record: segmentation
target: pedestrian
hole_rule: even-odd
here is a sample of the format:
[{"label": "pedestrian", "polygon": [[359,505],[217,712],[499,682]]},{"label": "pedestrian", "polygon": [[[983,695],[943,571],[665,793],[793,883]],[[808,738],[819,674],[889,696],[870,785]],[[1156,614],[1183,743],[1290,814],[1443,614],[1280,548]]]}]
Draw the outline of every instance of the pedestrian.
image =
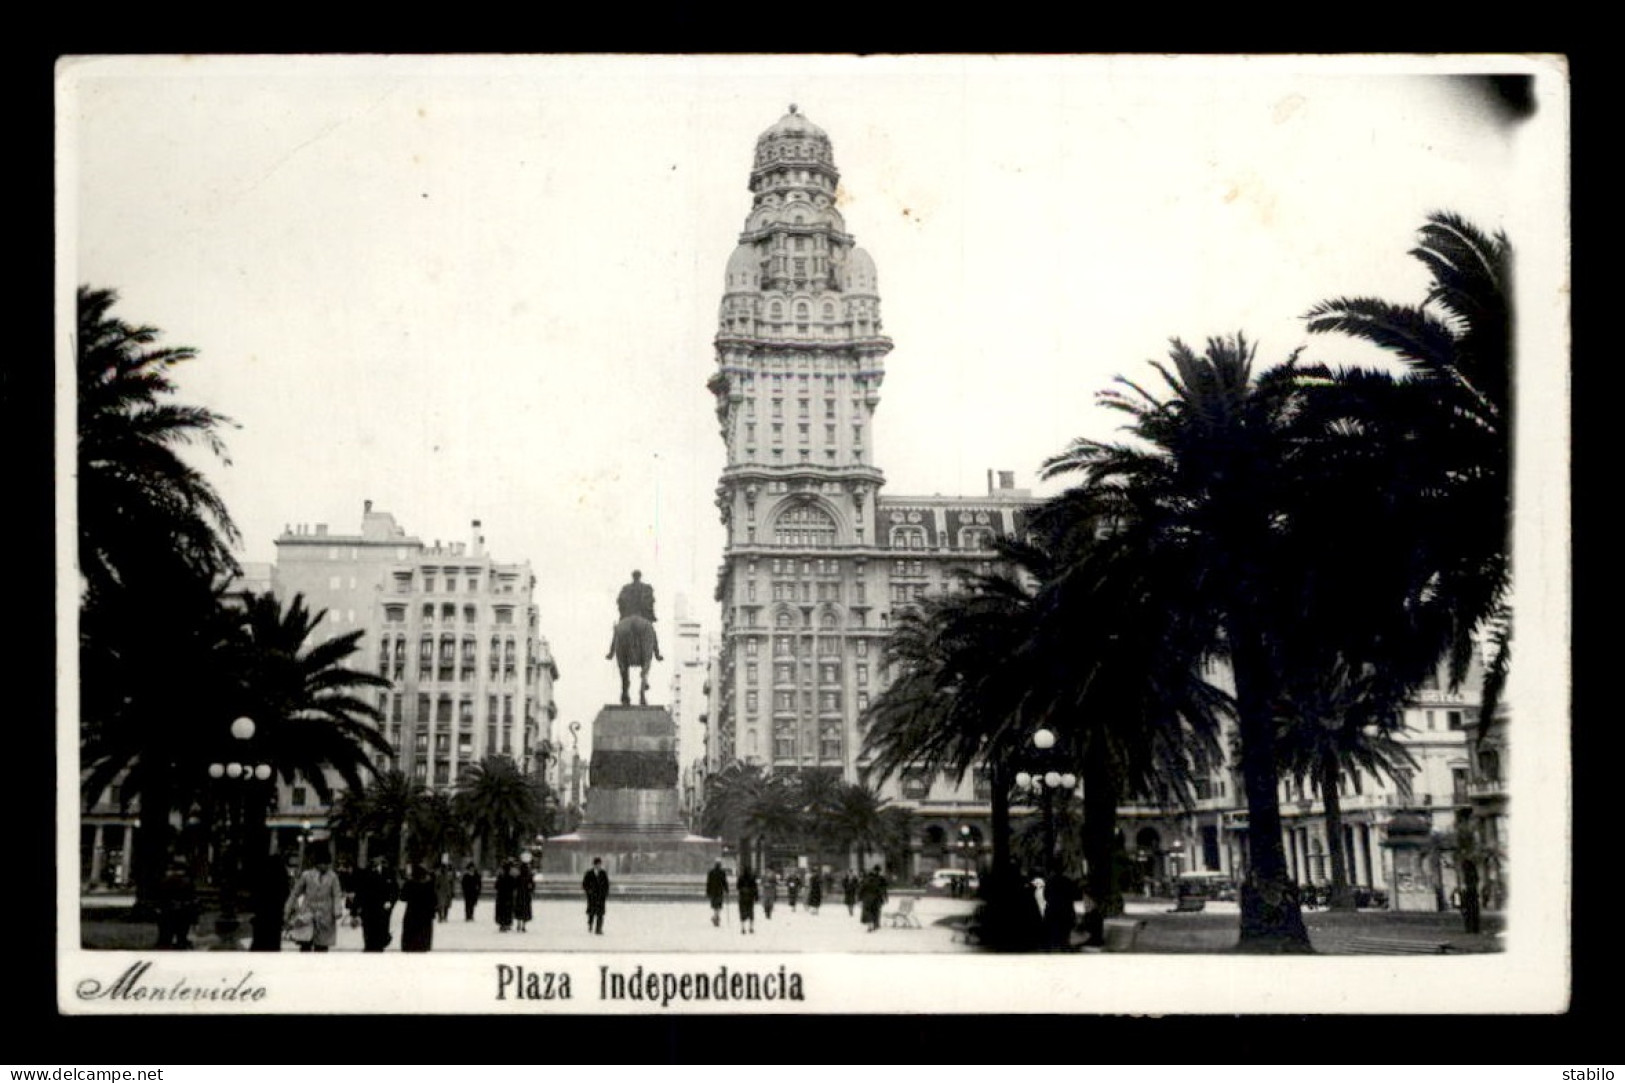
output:
[{"label": "pedestrian", "polygon": [[842,884],[843,900],[848,910],[850,916],[854,914],[858,896],[859,878],[849,869],[843,877]]},{"label": "pedestrian", "polygon": [[605,911],[609,889],[609,879],[606,870],[602,869],[602,857],[594,857],[592,867],[585,873],[582,884],[586,899],[587,922],[589,931],[602,936]]},{"label": "pedestrian", "polygon": [[754,926],[755,908],[758,897],[758,879],[746,865],[741,871],[737,880],[737,893],[742,935],[747,933],[754,934]]},{"label": "pedestrian", "polygon": [[199,907],[196,890],[183,858],[177,856],[171,859],[168,869],[158,886],[156,899],[158,933],[157,950],[189,950],[193,946],[190,939],[191,930],[198,917]]},{"label": "pedestrian", "polygon": [[806,907],[809,914],[816,915],[820,909],[824,891],[821,874],[815,872],[810,879]]},{"label": "pedestrian", "polygon": [[344,900],[344,912],[349,927],[357,927],[360,923],[359,911],[355,899],[357,872],[346,858],[338,862],[335,866]]},{"label": "pedestrian", "polygon": [[712,913],[711,919],[714,926],[720,926],[723,907],[728,894],[727,875],[720,859],[707,874],[706,894]]},{"label": "pedestrian", "polygon": [[802,883],[799,873],[793,870],[787,875],[786,886],[789,906],[792,911],[796,909],[800,894]]},{"label": "pedestrian", "polygon": [[356,905],[362,922],[363,952],[383,952],[394,939],[390,927],[393,909],[399,898],[399,885],[383,854],[377,854],[372,857],[369,867],[356,875]]},{"label": "pedestrian", "polygon": [[522,862],[518,865],[517,882],[515,886],[514,915],[517,931],[526,933],[528,921],[532,919],[535,878],[528,863]]},{"label": "pedestrian", "polygon": [[1058,872],[1045,881],[1043,921],[1045,932],[1044,938],[1045,946],[1050,950],[1069,950],[1071,942],[1071,935],[1077,923],[1075,904],[1082,897],[1075,881],[1063,872]]},{"label": "pedestrian", "polygon": [[760,896],[764,917],[768,920],[772,919],[773,909],[777,901],[779,886],[779,876],[775,870],[769,869],[761,876],[760,889]]},{"label": "pedestrian", "polygon": [[879,865],[877,865],[859,881],[858,896],[862,906],[862,919],[869,931],[876,931],[879,927],[881,911],[888,897],[887,887]]},{"label": "pedestrian", "polygon": [[518,863],[511,860],[503,865],[495,880],[495,918],[500,932],[509,932],[514,922],[516,897],[518,882]]},{"label": "pedestrian", "polygon": [[476,907],[482,886],[482,876],[472,859],[467,865],[461,879],[461,886],[464,900],[465,912],[465,921],[473,921]]},{"label": "pedestrian", "polygon": [[1481,930],[1481,894],[1480,876],[1477,863],[1472,857],[1462,859],[1460,866],[1464,885],[1460,889],[1465,932],[1477,935]]},{"label": "pedestrian", "polygon": [[305,869],[296,880],[284,909],[285,918],[296,914],[302,905],[307,912],[312,923],[311,939],[300,943],[300,952],[328,952],[336,941],[336,929],[343,902],[342,888],[337,874],[332,868],[330,854],[323,845],[311,849],[311,860],[313,867]]},{"label": "pedestrian", "polygon": [[299,874],[296,859],[285,860],[281,855],[271,854],[262,859],[251,886],[253,936],[250,950],[265,952],[280,952],[283,932],[284,907],[291,890],[293,879]]},{"label": "pedestrian", "polygon": [[436,915],[439,922],[448,921],[450,910],[456,895],[457,887],[457,878],[449,862],[442,860],[437,869],[434,878],[436,901]]},{"label": "pedestrian", "polygon": [[427,952],[431,950],[438,907],[438,897],[435,880],[421,862],[411,862],[409,875],[399,891],[403,909],[401,952]]}]

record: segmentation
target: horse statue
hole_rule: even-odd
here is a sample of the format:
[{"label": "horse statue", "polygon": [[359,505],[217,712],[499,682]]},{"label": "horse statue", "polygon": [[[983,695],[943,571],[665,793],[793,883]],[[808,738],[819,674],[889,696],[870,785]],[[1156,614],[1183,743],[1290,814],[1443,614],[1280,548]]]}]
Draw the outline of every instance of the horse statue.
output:
[{"label": "horse statue", "polygon": [[614,628],[610,657],[616,661],[621,677],[621,705],[630,705],[629,670],[635,666],[640,672],[639,706],[647,706],[647,693],[649,686],[649,668],[653,660],[660,658],[656,633],[652,621],[639,614],[631,614],[619,620]]}]

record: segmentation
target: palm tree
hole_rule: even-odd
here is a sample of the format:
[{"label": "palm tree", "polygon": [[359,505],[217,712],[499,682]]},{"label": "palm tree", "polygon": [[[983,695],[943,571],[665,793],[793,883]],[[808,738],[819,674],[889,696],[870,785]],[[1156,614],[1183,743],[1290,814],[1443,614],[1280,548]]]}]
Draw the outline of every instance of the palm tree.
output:
[{"label": "palm tree", "polygon": [[798,771],[795,777],[797,805],[801,816],[801,835],[814,857],[815,865],[821,869],[828,849],[841,849],[843,844],[831,829],[830,816],[836,808],[845,785],[838,770],[810,768]]},{"label": "palm tree", "polygon": [[358,860],[364,860],[373,840],[377,840],[388,857],[399,865],[405,860],[408,825],[419,815],[418,810],[429,792],[424,784],[412,779],[397,768],[380,773],[363,788],[353,787],[343,794],[330,812],[329,823],[335,835],[359,839]]},{"label": "palm tree", "polygon": [[178,708],[169,674],[207,672],[215,638],[216,580],[238,569],[231,550],[239,535],[223,503],[209,481],[176,454],[178,445],[198,443],[224,458],[217,430],[232,423],[214,411],[167,402],[175,389],[168,370],[196,355],[189,347],[157,347],[157,329],[127,324],[111,315],[116,293],[79,287],[75,341],[77,409],[78,560],[82,583],[80,623],[81,733],[84,800],[93,805],[116,777],[125,806],[136,800],[140,807],[134,868],[139,896],[145,901],[163,868],[172,810],[189,805],[190,779],[179,762],[190,742],[188,727],[202,715]]},{"label": "palm tree", "polygon": [[1283,560],[1291,551],[1291,475],[1306,452],[1291,426],[1307,391],[1292,360],[1254,379],[1254,347],[1240,335],[1228,340],[1211,339],[1201,357],[1175,339],[1170,350],[1171,367],[1152,363],[1167,387],[1165,400],[1120,377],[1123,389],[1102,393],[1102,404],[1128,414],[1134,445],[1080,439],[1045,464],[1045,476],[1079,472],[1110,529],[1112,548],[1132,556],[1142,584],[1178,608],[1181,654],[1224,656],[1230,663],[1249,817],[1250,882],[1244,891],[1240,948],[1307,952],[1310,943],[1287,873],[1276,788],[1278,763],[1272,698],[1279,638],[1289,630],[1295,583],[1282,581]]},{"label": "palm tree", "polygon": [[743,867],[759,867],[760,853],[771,840],[796,837],[802,823],[796,792],[786,776],[767,773],[760,766],[737,761],[709,778],[702,821],[707,834],[738,839],[738,853]]},{"label": "palm tree", "polygon": [[830,838],[844,850],[855,853],[859,869],[867,868],[867,856],[870,851],[886,852],[890,841],[885,816],[889,802],[867,786],[860,784],[842,784],[826,814]]},{"label": "palm tree", "polygon": [[234,423],[211,410],[161,401],[176,390],[168,370],[197,355],[190,347],[155,347],[159,331],[151,326],[133,326],[111,316],[117,293],[80,286],[77,299],[77,465],[80,573],[84,577],[85,605],[91,608],[123,587],[163,575],[212,583],[219,575],[238,571],[231,547],[241,539],[228,511],[211,484],[175,452],[178,445],[200,443],[225,462],[225,449],[216,430]]},{"label": "palm tree", "polygon": [[464,770],[452,805],[471,838],[477,843],[495,845],[499,858],[515,857],[524,843],[542,827],[546,794],[538,779],[525,776],[510,756],[496,755],[486,757]]},{"label": "palm tree", "polygon": [[325,610],[312,613],[299,593],[284,608],[273,593],[244,595],[238,632],[225,645],[234,711],[255,720],[257,750],[288,784],[305,779],[324,803],[334,795],[327,771],[335,772],[351,790],[363,788],[365,778],[378,774],[376,759],[394,757],[394,750],[379,728],[383,718],[377,706],[360,695],[360,689],[391,687],[390,681],[372,672],[350,668],[343,663],[358,650],[364,632],[358,630],[311,644],[311,639],[327,617]]},{"label": "palm tree", "polygon": [[1118,846],[1117,809],[1127,797],[1150,793],[1191,806],[1196,778],[1219,758],[1219,719],[1230,710],[1230,698],[1202,673],[1207,643],[1202,625],[1183,606],[1178,583],[1165,579],[1114,520],[1115,499],[1081,485],[1045,503],[1028,519],[1037,551],[1058,554],[1032,563],[1048,572],[1034,601],[1035,619],[1022,668],[1038,675],[1061,761],[1077,767],[1082,780],[1082,822],[1078,836],[1093,906],[1085,917],[1085,929],[1091,943],[1104,941],[1104,919],[1122,913],[1123,902],[1115,870]]},{"label": "palm tree", "polygon": [[866,713],[863,754],[872,757],[870,778],[877,782],[906,770],[947,771],[960,781],[973,766],[985,765],[991,780],[992,861],[995,872],[1009,869],[1009,755],[1017,748],[1033,717],[1029,694],[1033,685],[1015,663],[1031,629],[1031,593],[1014,573],[965,576],[963,590],[922,599],[918,608],[899,615],[883,651],[883,663],[893,678]]},{"label": "palm tree", "polygon": [[1282,772],[1301,786],[1309,780],[1322,799],[1330,860],[1331,909],[1352,909],[1354,905],[1344,848],[1341,794],[1343,778],[1357,778],[1360,773],[1397,779],[1402,771],[1416,768],[1415,760],[1394,737],[1408,689],[1372,665],[1356,671],[1341,658],[1313,679],[1305,679],[1302,670],[1284,685],[1278,702]]},{"label": "palm tree", "polygon": [[1400,305],[1373,298],[1337,298],[1318,304],[1306,316],[1311,333],[1342,333],[1374,344],[1396,355],[1409,369],[1402,381],[1377,372],[1360,375],[1365,386],[1385,410],[1394,410],[1396,398],[1407,397],[1415,404],[1408,413],[1417,420],[1404,433],[1429,542],[1432,593],[1449,605],[1453,617],[1452,678],[1458,685],[1465,675],[1475,633],[1488,628],[1491,651],[1484,682],[1483,710],[1492,714],[1509,666],[1510,503],[1511,359],[1513,312],[1511,297],[1512,248],[1505,234],[1488,235],[1459,216],[1442,212],[1430,215],[1411,254],[1429,268],[1432,283],[1420,306]]}]

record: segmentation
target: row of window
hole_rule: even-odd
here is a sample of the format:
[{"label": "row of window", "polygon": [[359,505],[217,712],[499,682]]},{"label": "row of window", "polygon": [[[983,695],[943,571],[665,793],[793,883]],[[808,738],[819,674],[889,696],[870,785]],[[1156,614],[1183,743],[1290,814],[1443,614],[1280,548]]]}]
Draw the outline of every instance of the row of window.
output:
[{"label": "row of window", "polygon": [[[437,593],[480,593],[481,579],[479,575],[471,571],[462,576],[454,574],[439,575],[432,570],[424,569],[421,576],[422,592],[430,594]],[[499,573],[490,579],[491,591],[498,594],[510,594],[515,592],[518,576]],[[414,589],[414,573],[407,571],[393,573],[394,586],[397,593],[412,593]]]},{"label": "row of window", "polygon": [[[406,620],[406,606],[402,604],[385,605],[385,624],[404,624]],[[497,606],[492,609],[493,622],[501,627],[514,624],[514,608],[510,606]],[[456,622],[459,607],[452,603],[441,603],[438,608],[439,619],[443,623]],[[426,624],[435,623],[437,610],[435,603],[423,603],[421,610],[421,621]],[[478,624],[478,606],[465,604],[461,609],[463,623]]]},{"label": "row of window", "polygon": [[[385,710],[392,726],[398,727],[404,722],[413,722],[424,726],[432,722],[449,726],[453,719],[454,705],[459,725],[470,728],[475,722],[474,698],[466,694],[454,700],[451,695],[442,693],[437,698],[425,693],[419,693],[416,697],[417,712],[413,719],[403,719],[403,703],[408,697],[403,695],[382,693],[380,697],[380,708]],[[493,694],[487,697],[487,724],[495,726],[499,719],[504,725],[514,722],[514,696],[510,694],[499,695]]]},{"label": "row of window", "polygon": [[[840,656],[844,640],[837,637],[825,637],[817,639],[816,654],[823,656]],[[793,657],[797,654],[795,637],[775,637],[773,655]],[[744,653],[747,658],[757,658],[762,640],[752,638],[744,640]],[[852,640],[855,654],[861,659],[869,656],[869,642],[865,639]],[[805,641],[807,645],[802,653],[810,655],[816,651],[809,636]]]}]

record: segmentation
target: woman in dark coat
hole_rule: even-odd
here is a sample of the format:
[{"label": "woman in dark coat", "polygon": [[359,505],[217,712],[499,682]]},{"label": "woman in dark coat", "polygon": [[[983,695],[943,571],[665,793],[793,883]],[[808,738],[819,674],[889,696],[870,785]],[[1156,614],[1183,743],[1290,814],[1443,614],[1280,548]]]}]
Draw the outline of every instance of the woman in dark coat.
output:
[{"label": "woman in dark coat", "polygon": [[509,862],[502,867],[495,880],[495,916],[500,932],[509,932],[514,920],[514,913],[518,882],[518,868],[516,862]]},{"label": "woman in dark coat", "polygon": [[859,878],[849,870],[842,880],[843,900],[850,915],[854,913],[854,909],[857,901]]},{"label": "woman in dark coat", "polygon": [[465,921],[473,921],[474,913],[482,887],[482,877],[474,862],[470,861],[467,865],[461,879],[461,887],[464,900],[465,912]]},{"label": "woman in dark coat", "polygon": [[435,872],[434,881],[436,896],[436,908],[437,920],[441,922],[448,920],[450,910],[456,895],[457,878],[449,863],[442,862]]},{"label": "woman in dark coat", "polygon": [[816,914],[821,906],[824,888],[821,875],[815,872],[810,879],[806,906],[809,914]]},{"label": "woman in dark coat", "polygon": [[281,948],[284,907],[292,886],[293,878],[299,871],[294,860],[285,865],[283,855],[272,854],[265,858],[258,869],[252,888],[253,932],[251,951],[279,952]]},{"label": "woman in dark coat", "polygon": [[413,863],[409,877],[401,888],[401,898],[404,905],[401,952],[426,952],[431,950],[438,903],[435,883],[425,866],[420,863]]},{"label": "woman in dark coat", "polygon": [[745,867],[739,874],[736,885],[742,934],[754,932],[754,922],[755,910],[758,894],[758,880],[754,873]]},{"label": "woman in dark coat", "polygon": [[525,932],[527,923],[532,918],[533,912],[532,904],[535,886],[535,878],[528,863],[522,863],[518,866],[514,906],[514,914],[518,931]]}]

